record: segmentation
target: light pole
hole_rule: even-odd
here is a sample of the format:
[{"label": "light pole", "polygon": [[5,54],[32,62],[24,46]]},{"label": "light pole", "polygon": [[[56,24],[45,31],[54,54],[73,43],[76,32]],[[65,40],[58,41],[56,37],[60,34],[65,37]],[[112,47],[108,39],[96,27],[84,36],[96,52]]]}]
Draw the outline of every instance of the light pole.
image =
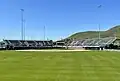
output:
[{"label": "light pole", "polygon": [[24,18],[23,24],[24,22],[23,29],[23,36],[24,34],[23,40],[25,40],[25,30],[26,20]]},{"label": "light pole", "polygon": [[101,31],[100,26],[100,24],[98,24],[99,32],[99,40],[101,38],[101,34],[100,29]]},{"label": "light pole", "polygon": [[46,29],[44,25],[44,31],[43,29],[44,35],[44,40],[46,40]]},{"label": "light pole", "polygon": [[[98,25],[98,32],[99,40],[101,38],[101,34],[100,29],[101,31],[100,26],[100,22]],[[100,5],[96,8],[100,9],[102,6],[103,5]]]},{"label": "light pole", "polygon": [[24,21],[23,17],[24,9],[20,9],[21,11],[21,39],[24,40]]}]

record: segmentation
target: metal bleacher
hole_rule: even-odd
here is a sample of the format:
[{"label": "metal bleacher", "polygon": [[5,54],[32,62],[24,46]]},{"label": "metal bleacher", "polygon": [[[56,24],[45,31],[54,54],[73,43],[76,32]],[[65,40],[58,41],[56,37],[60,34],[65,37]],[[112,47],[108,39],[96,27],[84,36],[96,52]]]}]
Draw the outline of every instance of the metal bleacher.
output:
[{"label": "metal bleacher", "polygon": [[0,49],[6,48],[5,47],[5,43],[1,42],[0,43]]},{"label": "metal bleacher", "polygon": [[98,47],[105,46],[109,44],[111,44],[117,39],[113,37],[109,37],[107,38],[102,38],[98,39],[98,38],[91,39],[87,39],[73,40],[70,45],[71,46],[75,46],[88,47],[96,47],[94,46]]},{"label": "metal bleacher", "polygon": [[[11,48],[9,49],[13,48],[11,49],[17,49],[15,48],[20,49],[18,48],[23,49],[33,49],[36,48],[34,49],[39,48],[37,49],[42,48],[50,48],[61,47],[58,45],[59,41],[56,45],[56,42],[54,42],[51,40],[42,40],[44,41],[40,40],[3,40],[3,42],[1,42],[0,47],[8,49]],[[115,37],[110,37],[106,38],[100,38],[86,39],[80,39],[70,40],[72,41],[68,43],[67,42],[67,46],[72,47],[72,46],[75,47],[79,47],[90,48],[94,48],[105,47],[106,46],[114,43],[116,39]],[[62,43],[62,44],[66,44],[66,43]],[[66,45],[62,45],[64,46]]]},{"label": "metal bleacher", "polygon": [[48,40],[43,41],[33,40],[3,40],[6,45],[8,46],[12,46],[14,48],[18,47],[18,48],[22,47],[26,47],[31,48],[29,47],[34,48],[46,47],[50,47],[51,46],[52,47],[53,42],[50,40],[46,41]]}]

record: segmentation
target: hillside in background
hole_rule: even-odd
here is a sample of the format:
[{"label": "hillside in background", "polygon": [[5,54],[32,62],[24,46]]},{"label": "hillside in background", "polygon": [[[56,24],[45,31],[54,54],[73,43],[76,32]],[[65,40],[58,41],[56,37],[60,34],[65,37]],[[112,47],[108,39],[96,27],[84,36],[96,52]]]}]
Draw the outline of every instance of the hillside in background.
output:
[{"label": "hillside in background", "polygon": [[[94,38],[98,38],[99,34],[99,32],[97,31],[88,31],[84,32],[79,32],[74,34],[67,38],[80,39],[86,39],[91,38],[89,39]],[[110,37],[115,37],[115,36],[119,38],[120,38],[120,25],[118,26],[116,26],[106,31],[102,31],[100,32],[101,34],[101,38]]]}]

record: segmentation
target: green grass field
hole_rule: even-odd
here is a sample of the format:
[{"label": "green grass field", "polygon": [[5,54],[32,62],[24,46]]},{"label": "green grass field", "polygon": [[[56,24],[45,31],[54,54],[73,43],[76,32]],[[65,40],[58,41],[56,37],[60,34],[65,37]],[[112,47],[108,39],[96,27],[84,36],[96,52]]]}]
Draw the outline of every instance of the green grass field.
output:
[{"label": "green grass field", "polygon": [[24,52],[6,51],[1,51],[0,54],[0,81],[120,81],[120,52],[96,52],[98,51],[92,52]]}]

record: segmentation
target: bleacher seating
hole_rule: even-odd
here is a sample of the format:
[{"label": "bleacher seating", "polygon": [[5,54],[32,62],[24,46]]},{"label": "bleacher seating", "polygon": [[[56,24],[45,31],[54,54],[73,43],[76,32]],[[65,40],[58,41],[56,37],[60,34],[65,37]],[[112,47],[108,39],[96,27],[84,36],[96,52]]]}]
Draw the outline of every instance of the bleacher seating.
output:
[{"label": "bleacher seating", "polygon": [[90,46],[91,42],[92,44],[93,39],[85,39],[87,40],[83,42],[82,45],[85,46]]},{"label": "bleacher seating", "polygon": [[12,44],[8,41],[10,40],[5,40],[3,41],[7,44]]},{"label": "bleacher seating", "polygon": [[36,45],[37,44],[33,41],[29,41],[31,40],[27,41],[25,42],[27,42],[29,47],[35,47]]},{"label": "bleacher seating", "polygon": [[117,38],[111,37],[108,38],[103,38],[97,39],[99,38],[89,39],[80,39],[78,40],[76,39],[70,42],[69,43],[69,44],[64,43],[66,42],[58,42],[59,41],[55,42],[54,42],[50,40],[43,40],[45,41],[39,40],[3,40],[5,44],[3,45],[7,45],[3,47],[14,48],[32,48],[30,49],[36,48],[40,48],[53,47],[57,47],[57,43],[59,44],[60,43],[60,45],[66,45],[71,47],[72,46],[88,47],[105,47],[105,46],[113,43],[116,39]]},{"label": "bleacher seating", "polygon": [[1,42],[0,42],[0,49],[7,47],[5,45],[5,43]]},{"label": "bleacher seating", "polygon": [[24,47],[28,48],[26,47],[31,48],[29,47],[33,48],[37,48],[38,46],[38,48],[43,47],[50,47],[51,46],[52,48],[53,42],[51,40],[45,41],[29,40],[3,40],[7,45],[8,46],[10,47],[11,46],[15,48],[18,47]]},{"label": "bleacher seating", "polygon": [[103,38],[97,39],[99,38],[93,39],[87,39],[79,40],[75,40],[71,42],[70,46],[84,46],[82,47],[87,46],[89,46],[87,47],[92,46],[104,46],[108,44],[110,44],[116,39],[114,37],[110,37],[108,38]]},{"label": "bleacher seating", "polygon": [[17,40],[8,40],[10,44],[12,44],[14,46],[20,46],[20,42]]},{"label": "bleacher seating", "polygon": [[38,47],[44,46],[43,41],[36,41]]},{"label": "bleacher seating", "polygon": [[21,44],[20,45],[21,47],[25,47],[29,46],[27,42],[23,40],[19,40]]}]

